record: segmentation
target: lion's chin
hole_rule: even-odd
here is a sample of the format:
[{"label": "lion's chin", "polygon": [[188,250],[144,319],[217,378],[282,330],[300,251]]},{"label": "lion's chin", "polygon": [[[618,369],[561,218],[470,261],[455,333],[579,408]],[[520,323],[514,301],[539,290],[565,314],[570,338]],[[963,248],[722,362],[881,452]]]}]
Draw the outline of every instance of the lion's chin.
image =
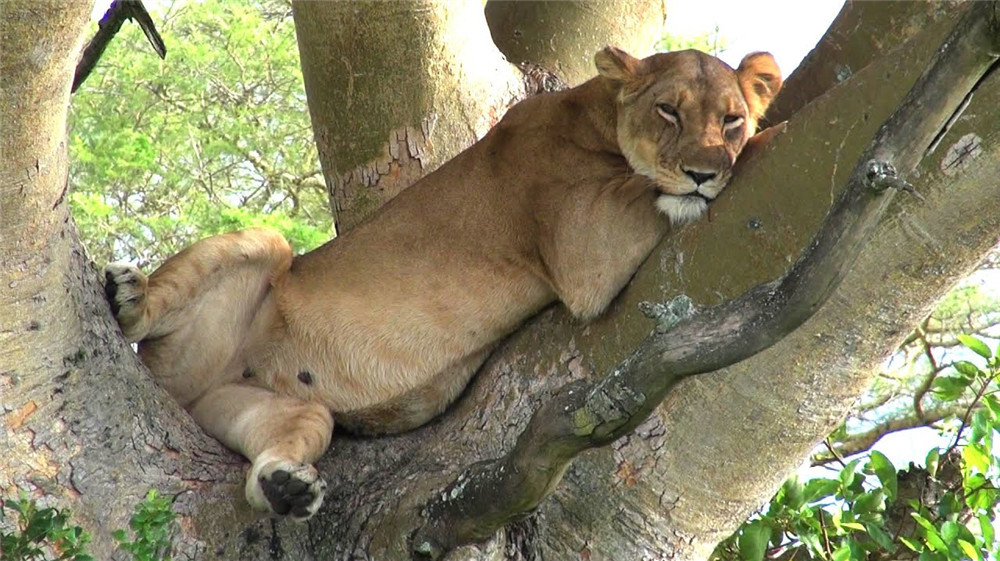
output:
[{"label": "lion's chin", "polygon": [[661,194],[657,199],[655,204],[658,210],[667,215],[670,221],[673,226],[681,226],[697,220],[704,214],[708,207],[708,203],[706,199],[700,196],[684,196]]}]

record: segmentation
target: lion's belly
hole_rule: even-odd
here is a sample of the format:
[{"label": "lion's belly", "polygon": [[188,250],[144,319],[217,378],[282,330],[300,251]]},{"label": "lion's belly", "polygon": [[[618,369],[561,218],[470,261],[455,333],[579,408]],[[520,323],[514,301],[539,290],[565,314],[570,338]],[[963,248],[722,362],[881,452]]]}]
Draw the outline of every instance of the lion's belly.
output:
[{"label": "lion's belly", "polygon": [[308,301],[310,294],[295,294],[296,286],[279,286],[278,300],[285,323],[282,335],[266,352],[251,358],[254,371],[260,374],[259,382],[280,393],[323,403],[334,412],[355,411],[382,404],[427,385],[439,374],[471,355],[478,353],[512,331],[525,319],[553,299],[549,288],[526,276],[519,282],[484,287],[477,282],[485,279],[466,279],[475,290],[445,290],[449,297],[434,299],[432,291],[419,286],[377,296],[366,291],[326,287],[323,304],[297,308],[294,303]]}]

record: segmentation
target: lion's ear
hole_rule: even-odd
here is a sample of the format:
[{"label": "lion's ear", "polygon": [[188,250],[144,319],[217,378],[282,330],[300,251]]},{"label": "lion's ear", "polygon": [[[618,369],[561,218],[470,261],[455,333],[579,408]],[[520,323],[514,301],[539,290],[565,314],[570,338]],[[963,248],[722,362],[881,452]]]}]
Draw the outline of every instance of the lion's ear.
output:
[{"label": "lion's ear", "polygon": [[782,86],[782,79],[780,70],[771,53],[758,52],[750,54],[743,58],[736,72],[741,89],[748,104],[751,118],[756,121],[762,117],[770,104]]},{"label": "lion's ear", "polygon": [[638,72],[641,61],[622,50],[615,47],[608,46],[595,54],[594,61],[600,75],[613,80],[622,82],[630,80],[634,78]]}]

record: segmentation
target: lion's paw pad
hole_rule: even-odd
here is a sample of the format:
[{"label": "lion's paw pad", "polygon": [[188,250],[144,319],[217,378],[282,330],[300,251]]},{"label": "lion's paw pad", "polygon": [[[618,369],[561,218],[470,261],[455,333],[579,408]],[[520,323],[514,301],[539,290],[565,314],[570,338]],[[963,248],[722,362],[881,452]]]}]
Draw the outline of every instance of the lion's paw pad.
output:
[{"label": "lion's paw pad", "polygon": [[321,505],[325,494],[326,484],[311,465],[304,464],[286,469],[276,469],[268,475],[261,475],[258,479],[261,489],[273,512],[280,515],[288,515],[297,520],[302,521],[312,517]]}]

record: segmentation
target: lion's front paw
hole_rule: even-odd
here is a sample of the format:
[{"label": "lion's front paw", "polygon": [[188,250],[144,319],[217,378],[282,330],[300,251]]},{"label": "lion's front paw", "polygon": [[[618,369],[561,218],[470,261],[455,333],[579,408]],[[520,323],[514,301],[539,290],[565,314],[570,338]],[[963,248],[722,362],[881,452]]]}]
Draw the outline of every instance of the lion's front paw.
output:
[{"label": "lion's front paw", "polygon": [[248,501],[256,510],[269,511],[278,515],[286,515],[299,522],[306,521],[316,513],[322,504],[326,488],[326,484],[313,465],[283,460],[272,460],[264,462],[255,462],[247,481],[246,492]]},{"label": "lion's front paw", "polygon": [[105,265],[105,293],[114,315],[127,339],[132,342],[142,339],[145,335],[144,315],[146,300],[147,277],[135,266],[125,262],[118,262]]}]

